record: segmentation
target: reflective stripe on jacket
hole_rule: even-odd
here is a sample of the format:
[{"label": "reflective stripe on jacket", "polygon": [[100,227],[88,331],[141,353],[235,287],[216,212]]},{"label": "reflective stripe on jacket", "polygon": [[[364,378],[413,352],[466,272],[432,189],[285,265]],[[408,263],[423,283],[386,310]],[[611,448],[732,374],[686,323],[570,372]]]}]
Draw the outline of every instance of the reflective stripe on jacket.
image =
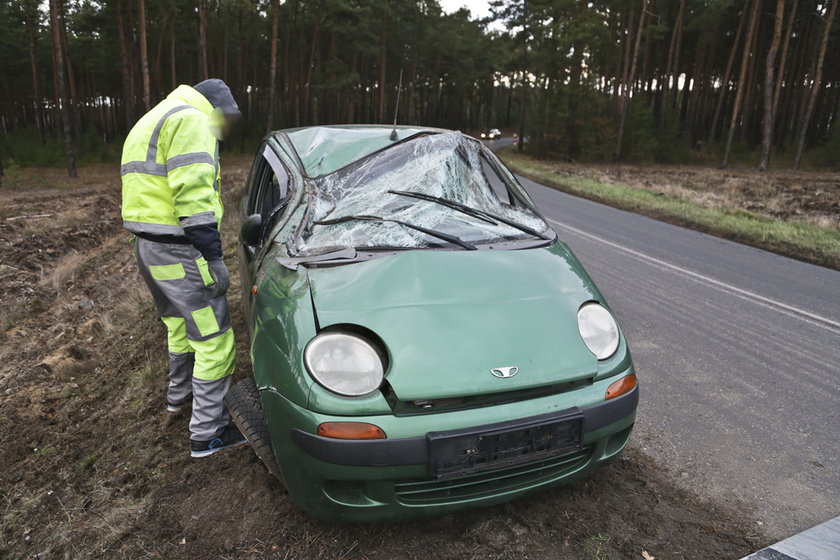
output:
[{"label": "reflective stripe on jacket", "polygon": [[123,147],[121,166],[122,190],[122,215],[125,228],[136,234],[169,235],[184,236],[184,227],[221,223],[223,208],[219,191],[218,142],[208,127],[209,116],[214,108],[201,94],[188,85],[181,85],[138,121],[129,133]]}]

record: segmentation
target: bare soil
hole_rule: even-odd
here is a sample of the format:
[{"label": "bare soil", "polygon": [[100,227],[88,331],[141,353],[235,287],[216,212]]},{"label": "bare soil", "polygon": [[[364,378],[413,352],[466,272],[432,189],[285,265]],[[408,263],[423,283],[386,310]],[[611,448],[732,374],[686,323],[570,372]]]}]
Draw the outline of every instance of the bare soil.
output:
[{"label": "bare soil", "polygon": [[[0,195],[0,495],[0,558],[408,558],[697,559],[737,559],[768,543],[747,508],[716,504],[680,489],[650,458],[631,446],[623,459],[589,479],[502,506],[413,522],[358,525],[321,522],[300,511],[246,446],[199,461],[188,458],[187,414],[169,415],[163,407],[166,369],[165,333],[135,267],[129,235],[121,229],[119,217],[119,181],[114,167],[82,168],[79,179],[69,180],[52,170],[18,170],[6,180]],[[249,162],[224,161],[228,216],[223,228],[233,282],[229,296],[240,349],[237,376],[248,375],[245,333],[236,276],[234,211]]]}]

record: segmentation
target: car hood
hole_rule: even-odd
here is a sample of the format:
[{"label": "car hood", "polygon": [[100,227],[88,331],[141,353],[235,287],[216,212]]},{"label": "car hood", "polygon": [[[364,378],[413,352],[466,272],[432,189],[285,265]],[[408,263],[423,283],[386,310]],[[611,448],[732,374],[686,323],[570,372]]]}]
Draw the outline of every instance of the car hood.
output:
[{"label": "car hood", "polygon": [[[548,248],[517,250],[449,251],[418,250],[346,265],[308,269],[308,274],[314,307],[321,328],[337,324],[358,324],[376,333],[386,344],[390,362],[386,378],[399,400],[449,398],[519,390],[592,378],[597,374],[597,361],[584,345],[578,330],[576,315],[582,302],[602,299],[584,270],[565,245],[559,242]],[[494,368],[518,368],[515,376],[500,379],[491,373]]]}]

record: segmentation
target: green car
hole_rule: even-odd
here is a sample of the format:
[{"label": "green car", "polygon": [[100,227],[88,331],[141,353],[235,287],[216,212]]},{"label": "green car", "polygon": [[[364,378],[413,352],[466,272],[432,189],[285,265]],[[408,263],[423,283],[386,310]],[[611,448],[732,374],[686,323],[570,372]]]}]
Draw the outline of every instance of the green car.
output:
[{"label": "green car", "polygon": [[334,126],[283,130],[267,135],[253,163],[241,207],[240,264],[253,374],[233,387],[226,400],[233,418],[265,464],[284,484],[293,500],[315,516],[350,521],[374,521],[442,513],[498,503],[575,480],[616,459],[625,447],[634,423],[639,394],[629,349],[609,307],[577,259],[546,222],[512,173],[478,140],[453,131],[412,127]]}]

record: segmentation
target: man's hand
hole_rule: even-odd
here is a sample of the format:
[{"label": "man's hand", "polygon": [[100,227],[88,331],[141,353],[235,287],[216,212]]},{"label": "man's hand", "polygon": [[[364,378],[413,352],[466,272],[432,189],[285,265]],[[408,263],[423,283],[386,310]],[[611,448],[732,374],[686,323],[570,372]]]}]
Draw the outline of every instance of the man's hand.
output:
[{"label": "man's hand", "polygon": [[229,288],[230,280],[227,268],[222,259],[208,261],[208,269],[214,281],[214,288],[213,297],[219,297],[225,294]]}]

